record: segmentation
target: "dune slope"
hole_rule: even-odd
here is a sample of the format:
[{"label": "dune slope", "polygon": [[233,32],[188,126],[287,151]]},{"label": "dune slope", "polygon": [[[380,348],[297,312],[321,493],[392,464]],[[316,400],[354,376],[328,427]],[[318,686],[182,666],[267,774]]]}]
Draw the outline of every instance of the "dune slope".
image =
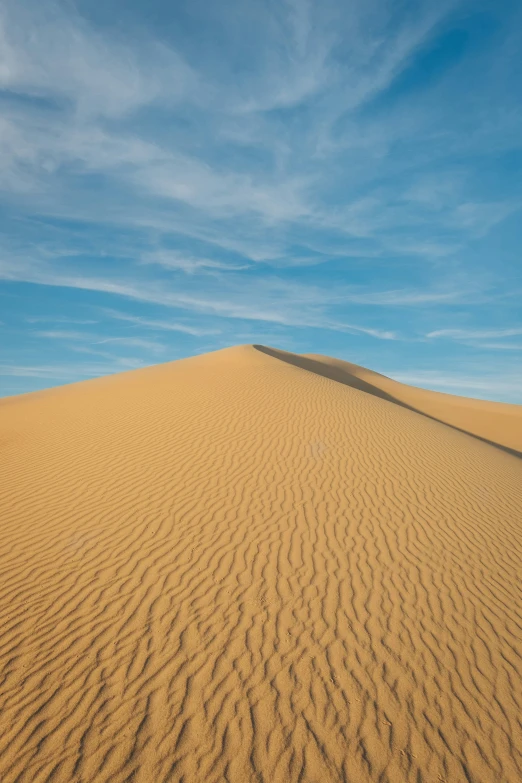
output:
[{"label": "dune slope", "polygon": [[303,366],[301,357],[243,346],[165,365],[0,401],[0,716],[0,780],[4,783],[103,783],[230,782],[518,783],[522,778],[522,607],[519,576],[522,550],[522,460],[478,438],[517,450],[494,423],[498,410],[483,403],[477,438],[460,431],[464,423],[434,421],[434,411],[412,411],[415,390],[402,389],[403,398],[365,377],[371,388],[333,378],[316,366]]},{"label": "dune slope", "polygon": [[517,456],[522,456],[522,406],[485,401],[446,394],[409,386],[355,364],[325,356],[312,354],[298,355],[275,349],[257,346],[259,350],[294,365],[361,390],[425,415],[476,437]]}]

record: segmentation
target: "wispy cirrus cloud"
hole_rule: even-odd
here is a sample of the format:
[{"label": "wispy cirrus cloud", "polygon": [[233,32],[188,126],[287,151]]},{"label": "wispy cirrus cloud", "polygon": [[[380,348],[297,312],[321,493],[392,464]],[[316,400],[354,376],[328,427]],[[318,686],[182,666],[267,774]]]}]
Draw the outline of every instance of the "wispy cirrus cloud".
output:
[{"label": "wispy cirrus cloud", "polygon": [[489,342],[485,342],[480,344],[476,347],[490,351],[522,351],[522,343],[509,343]]},{"label": "wispy cirrus cloud", "polygon": [[33,316],[25,317],[25,322],[30,324],[47,323],[62,323],[80,325],[94,325],[98,322],[93,319],[85,319],[67,318],[56,315],[48,315],[44,316]]},{"label": "wispy cirrus cloud", "polygon": [[104,345],[111,344],[128,347],[143,349],[147,351],[152,351],[158,353],[165,351],[165,346],[159,342],[140,338],[128,337],[120,337],[108,337],[94,341],[94,345]]},{"label": "wispy cirrus cloud", "polygon": [[151,264],[173,270],[180,270],[188,274],[192,274],[208,270],[220,270],[239,271],[248,268],[248,265],[235,265],[206,258],[197,258],[172,250],[164,250],[152,251],[144,254],[140,259],[141,263]]},{"label": "wispy cirrus cloud", "polygon": [[109,363],[75,363],[47,365],[40,363],[36,365],[26,365],[0,364],[0,376],[5,376],[25,378],[35,378],[54,381],[58,380],[72,382],[81,378],[96,377],[111,374],[141,367],[144,363],[140,359],[115,358]]},{"label": "wispy cirrus cloud", "polygon": [[458,289],[447,291],[404,289],[384,291],[375,291],[364,293],[354,293],[348,295],[349,301],[356,303],[377,306],[397,307],[435,305],[460,303],[465,300],[469,300],[473,295],[471,292],[466,292]]},{"label": "wispy cirrus cloud", "polygon": [[512,341],[512,338],[520,337],[522,334],[522,327],[516,326],[507,328],[495,329],[445,329],[432,331],[425,336],[429,340],[440,340],[464,345],[480,352],[509,352],[522,350],[522,344]]},{"label": "wispy cirrus cloud", "polygon": [[[390,85],[451,8],[452,3],[440,4],[436,12],[426,6],[411,16],[403,16],[387,4],[382,7],[378,22],[357,5],[346,15],[337,4],[291,2],[254,14],[258,26],[250,55],[253,65],[246,84],[226,72],[217,83],[212,58],[189,62],[195,55],[176,39],[167,44],[149,32],[130,38],[98,29],[63,3],[26,3],[7,2],[3,14],[3,40],[2,83],[11,93],[49,101],[53,107],[15,102],[4,116],[2,133],[9,186],[39,193],[62,184],[62,193],[46,201],[51,214],[71,214],[71,204],[63,191],[64,173],[102,172],[113,188],[133,188],[135,199],[157,198],[183,205],[191,214],[182,219],[197,223],[200,213],[222,219],[237,215],[279,224],[312,221],[320,231],[338,214],[337,224],[345,233],[366,237],[380,232],[406,212],[376,199],[348,198],[344,209],[325,208],[330,170],[322,155],[318,162],[314,154],[326,124],[333,130],[340,120]],[[152,113],[158,108],[181,111],[190,135],[174,133],[174,144],[159,133],[138,133],[131,116],[145,107]],[[454,227],[484,224],[484,213],[508,213],[512,206],[486,205],[466,203],[455,208]],[[317,120],[310,114],[303,132],[291,134],[274,111],[317,101]],[[211,116],[212,134],[201,137],[202,100],[207,122]],[[223,22],[237,16],[238,7],[234,2],[223,8]],[[81,207],[99,218],[99,198]],[[126,120],[116,129],[104,121],[114,116]],[[264,166],[254,152],[261,146],[266,150]],[[192,152],[193,132],[200,143],[198,157]],[[241,15],[248,24],[254,8],[250,5]],[[36,44],[25,46],[28,35]]]},{"label": "wispy cirrus cloud", "polygon": [[115,310],[107,308],[103,312],[111,318],[138,326],[147,328],[153,330],[177,332],[197,337],[218,335],[222,332],[218,329],[214,329],[193,325],[181,323],[173,320],[164,320],[152,319],[141,316],[132,315]]},{"label": "wispy cirrus cloud", "polygon": [[522,335],[522,327],[510,327],[512,328],[494,329],[444,329],[432,331],[426,335],[429,338],[440,338],[464,340],[480,340],[494,338],[504,338]]},{"label": "wispy cirrus cloud", "polygon": [[0,18],[0,85],[16,94],[53,102],[62,101],[84,120],[92,116],[117,117],[160,99],[171,102],[182,98],[194,90],[195,74],[173,48],[162,45],[159,41],[143,36],[138,47],[124,37],[107,34],[91,25],[69,4],[57,1],[40,3],[27,0],[22,3],[5,0]]},{"label": "wispy cirrus cloud", "polygon": [[92,334],[88,332],[81,332],[61,330],[42,330],[33,332],[34,336],[45,339],[52,340],[81,342],[93,345],[100,345],[113,344],[117,346],[138,348],[160,353],[165,350],[165,346],[161,342],[134,337],[122,336],[111,336],[101,338],[97,335]]},{"label": "wispy cirrus cloud", "polygon": [[[36,284],[60,288],[73,289],[109,294],[146,303],[229,319],[264,322],[302,328],[311,327],[334,331],[365,334],[380,339],[395,339],[395,332],[337,320],[326,312],[327,306],[341,302],[347,297],[336,291],[309,286],[288,285],[276,278],[257,285],[254,291],[237,279],[235,285],[222,287],[219,299],[214,291],[206,293],[200,291],[196,294],[180,293],[169,286],[136,280],[133,284],[115,279],[76,275],[58,272],[43,265],[37,267],[33,265],[26,269],[7,267],[3,270],[4,279],[19,280]],[[135,324],[141,322],[133,318]]]},{"label": "wispy cirrus cloud", "polygon": [[70,340],[85,340],[87,335],[83,332],[62,330],[38,330],[31,333],[38,337],[47,339]]},{"label": "wispy cirrus cloud", "polygon": [[401,383],[463,396],[471,396],[486,399],[504,399],[509,400],[512,396],[517,394],[522,380],[522,373],[504,373],[500,375],[493,372],[489,375],[483,373],[467,374],[455,372],[447,372],[436,370],[417,371],[417,370],[408,372],[389,372],[390,376]]}]

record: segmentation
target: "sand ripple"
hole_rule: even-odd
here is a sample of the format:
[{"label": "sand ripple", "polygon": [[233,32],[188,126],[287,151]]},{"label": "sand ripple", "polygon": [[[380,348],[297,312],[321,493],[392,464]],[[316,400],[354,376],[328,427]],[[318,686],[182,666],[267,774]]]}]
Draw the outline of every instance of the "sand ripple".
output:
[{"label": "sand ripple", "polygon": [[387,399],[290,362],[287,356],[244,347],[0,402],[0,715],[0,780],[4,783],[198,783],[327,783],[519,783],[522,778],[522,605],[519,586],[522,545],[522,460],[494,446]]}]

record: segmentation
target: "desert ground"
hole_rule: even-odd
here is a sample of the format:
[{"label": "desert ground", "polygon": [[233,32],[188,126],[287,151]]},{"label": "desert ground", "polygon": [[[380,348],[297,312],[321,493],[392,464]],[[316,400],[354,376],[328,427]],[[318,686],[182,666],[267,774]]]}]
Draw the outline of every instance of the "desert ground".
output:
[{"label": "desert ground", "polygon": [[369,370],[327,357],[297,355],[259,346],[240,346],[168,364],[0,400],[0,780],[4,783],[450,783],[519,783],[522,779],[522,406],[483,402],[410,388]]}]

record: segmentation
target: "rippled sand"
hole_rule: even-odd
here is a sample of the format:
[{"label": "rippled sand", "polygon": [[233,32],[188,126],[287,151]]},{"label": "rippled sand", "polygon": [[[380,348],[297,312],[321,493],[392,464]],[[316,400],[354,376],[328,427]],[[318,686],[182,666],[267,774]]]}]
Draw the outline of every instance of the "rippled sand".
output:
[{"label": "rippled sand", "polygon": [[0,401],[0,780],[4,783],[219,783],[366,783],[519,783],[522,779],[522,610],[520,587],[522,536],[522,407],[478,402],[413,389],[356,366],[323,357],[306,357],[245,345],[165,365]]}]

